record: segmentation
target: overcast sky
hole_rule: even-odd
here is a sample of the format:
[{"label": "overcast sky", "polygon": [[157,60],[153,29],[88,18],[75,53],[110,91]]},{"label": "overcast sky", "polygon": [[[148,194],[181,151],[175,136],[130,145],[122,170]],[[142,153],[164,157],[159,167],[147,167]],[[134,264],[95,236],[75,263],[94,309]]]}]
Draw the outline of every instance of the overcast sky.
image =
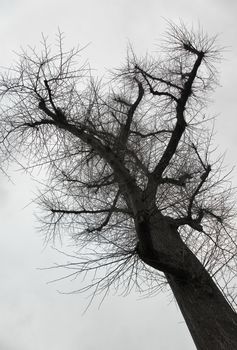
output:
[{"label": "overcast sky", "polygon": [[[170,303],[171,298],[169,294],[139,300],[139,295],[133,294],[125,298],[117,296],[109,296],[98,311],[97,299],[86,314],[82,315],[87,302],[84,295],[62,295],[57,293],[58,285],[45,283],[54,278],[54,272],[41,271],[36,268],[51,265],[61,258],[49,247],[43,250],[43,236],[36,230],[37,222],[33,215],[35,209],[34,205],[28,205],[36,190],[36,185],[23,174],[13,170],[11,174],[14,185],[1,175],[0,184],[0,350],[90,350],[95,349],[112,350],[154,350],[193,350],[194,346],[185,324],[175,303]],[[67,47],[91,43],[84,53],[95,70],[95,74],[104,74],[106,68],[118,67],[124,60],[128,41],[133,44],[136,53],[156,52],[159,38],[166,26],[164,18],[176,21],[182,19],[185,23],[196,26],[199,22],[210,35],[220,33],[219,44],[226,47],[223,60],[219,68],[221,85],[213,96],[212,113],[218,115],[216,126],[216,142],[222,151],[227,151],[226,162],[231,165],[236,164],[237,139],[236,134],[236,113],[237,107],[236,90],[237,72],[236,67],[237,59],[237,26],[236,22],[237,4],[235,0],[188,0],[184,1],[170,0],[69,0],[65,1],[55,0],[0,0],[0,40],[1,46],[0,65],[9,65],[14,58],[14,52],[28,45],[35,46],[40,40],[42,31],[53,43],[58,27],[65,33]],[[76,289],[76,282],[65,281],[59,288],[66,290]]]}]

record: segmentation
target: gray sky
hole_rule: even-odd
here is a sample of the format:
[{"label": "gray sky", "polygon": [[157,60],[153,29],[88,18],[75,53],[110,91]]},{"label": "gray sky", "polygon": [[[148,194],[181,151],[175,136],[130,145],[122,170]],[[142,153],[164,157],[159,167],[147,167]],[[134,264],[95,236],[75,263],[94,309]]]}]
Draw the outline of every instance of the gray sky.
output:
[{"label": "gray sky", "polygon": [[[33,215],[34,205],[26,206],[35,193],[35,185],[22,173],[11,171],[15,185],[11,184],[4,176],[0,176],[0,281],[0,349],[5,350],[90,350],[94,349],[133,350],[155,349],[166,350],[191,350],[195,348],[175,302],[170,304],[171,296],[161,294],[150,299],[138,300],[140,295],[132,294],[125,298],[117,296],[109,296],[98,311],[97,299],[86,314],[82,316],[87,300],[84,295],[62,295],[57,293],[58,285],[45,283],[55,277],[54,272],[40,271],[36,267],[49,266],[61,258],[49,247],[43,250],[43,236],[36,231],[37,223]],[[235,69],[237,53],[237,27],[236,20],[237,6],[235,0],[183,0],[179,1],[173,0],[69,0],[65,1],[53,0],[0,0],[0,36],[1,50],[0,65],[8,65],[14,58],[14,51],[19,51],[20,46],[35,45],[40,41],[42,31],[53,42],[58,26],[65,34],[67,47],[91,43],[84,53],[85,58],[89,58],[92,67],[96,69],[95,74],[103,74],[106,68],[117,67],[122,63],[126,53],[126,47],[129,41],[133,44],[135,51],[139,54],[156,51],[159,38],[166,26],[162,17],[177,21],[182,18],[187,24],[201,24],[208,33],[213,34],[220,33],[219,41],[222,46],[226,46],[225,57],[219,68],[221,85],[213,96],[214,101],[210,110],[219,116],[216,123],[216,143],[220,146],[220,150],[228,152],[226,158],[228,164],[236,164],[236,125],[236,112],[237,108],[236,93],[237,70]],[[76,289],[76,282],[67,281],[60,285],[60,289],[71,290]]]}]

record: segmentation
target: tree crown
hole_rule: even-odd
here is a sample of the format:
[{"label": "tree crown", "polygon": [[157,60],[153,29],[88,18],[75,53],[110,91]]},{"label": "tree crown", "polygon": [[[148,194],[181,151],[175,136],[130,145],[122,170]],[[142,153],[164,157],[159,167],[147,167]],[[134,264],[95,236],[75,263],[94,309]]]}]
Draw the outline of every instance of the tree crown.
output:
[{"label": "tree crown", "polygon": [[[62,35],[58,37],[57,53],[53,53],[46,40],[42,42],[43,48],[40,54],[34,49],[20,53],[17,63],[1,76],[0,88],[1,100],[1,152],[3,161],[24,155],[24,169],[46,167],[48,182],[39,199],[45,213],[42,217],[43,228],[48,235],[47,241],[65,233],[70,234],[76,245],[77,254],[71,257],[74,261],[65,265],[69,270],[69,276],[76,276],[82,272],[94,272],[94,277],[88,288],[94,287],[94,293],[108,290],[112,284],[116,287],[125,286],[125,294],[134,286],[141,290],[157,291],[164,284],[163,273],[153,269],[144,263],[140,249],[140,242],[137,225],[145,216],[152,217],[154,210],[175,228],[186,245],[193,251],[215,279],[219,282],[228,298],[232,298],[228,284],[236,273],[236,233],[233,223],[234,214],[232,198],[232,190],[222,166],[222,156],[216,159],[211,141],[213,131],[205,115],[205,110],[209,95],[216,83],[215,63],[220,57],[214,38],[209,38],[200,30],[196,32],[169,22],[169,28],[164,38],[161,57],[147,57],[139,60],[131,49],[123,67],[113,72],[110,80],[106,83],[93,79],[88,64],[78,65],[78,56],[82,49],[74,49],[65,53],[63,49]],[[100,270],[106,271],[102,277]]]}]

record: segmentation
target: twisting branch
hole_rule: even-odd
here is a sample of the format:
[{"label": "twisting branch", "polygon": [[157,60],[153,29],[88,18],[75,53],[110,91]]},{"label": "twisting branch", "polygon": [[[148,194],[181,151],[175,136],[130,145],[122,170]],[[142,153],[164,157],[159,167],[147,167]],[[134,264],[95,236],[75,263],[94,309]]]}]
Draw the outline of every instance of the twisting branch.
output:
[{"label": "twisting branch", "polygon": [[200,52],[195,62],[187,80],[184,85],[182,92],[181,91],[180,96],[177,100],[176,109],[176,124],[173,131],[167,146],[164,151],[158,163],[155,167],[153,171],[150,176],[147,188],[148,195],[151,195],[153,192],[153,198],[159,184],[162,174],[169,164],[177,149],[178,145],[187,125],[184,114],[186,105],[187,102],[192,93],[192,86],[200,66],[204,57],[204,53]]},{"label": "twisting branch", "polygon": [[137,65],[135,65],[135,69],[136,69],[141,72],[143,76],[149,78],[153,81],[157,81],[166,85],[169,87],[171,87],[175,88],[179,90],[180,90],[184,89],[182,87],[175,84],[168,80],[161,78],[159,78],[150,74],[142,69],[142,68]]},{"label": "twisting branch", "polygon": [[147,74],[136,66],[134,67],[139,70],[141,73],[149,88],[150,92],[152,95],[169,97],[172,100],[178,102],[177,98],[172,94],[171,93],[166,91],[162,91],[154,90],[154,89],[148,78],[148,77],[152,77],[151,76]]},{"label": "twisting branch", "polygon": [[135,80],[138,86],[138,94],[137,98],[134,103],[130,105],[127,114],[127,116],[125,124],[122,125],[121,128],[119,136],[119,145],[122,149],[124,152],[124,147],[126,146],[129,135],[132,122],[134,115],[134,114],[140,103],[142,99],[144,94],[144,90],[141,82],[139,82],[136,78]]}]

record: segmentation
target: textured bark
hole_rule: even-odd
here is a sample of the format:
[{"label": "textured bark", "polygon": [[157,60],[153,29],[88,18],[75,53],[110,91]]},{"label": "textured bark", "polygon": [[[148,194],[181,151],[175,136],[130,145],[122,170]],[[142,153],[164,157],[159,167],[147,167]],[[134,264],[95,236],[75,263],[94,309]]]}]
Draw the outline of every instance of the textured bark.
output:
[{"label": "textured bark", "polygon": [[170,286],[188,327],[195,344],[198,350],[233,350],[237,349],[237,315],[231,308],[220,291],[205,270],[199,280],[188,281],[184,282],[170,275],[166,275]]},{"label": "textured bark", "polygon": [[149,237],[145,239],[143,254],[141,252],[141,257],[146,263],[155,268],[164,272],[185,320],[195,344],[198,350],[231,350],[237,349],[237,315],[232,309],[219,289],[203,266],[197,258],[182,241],[178,234],[177,229],[164,218],[157,215],[152,218],[146,228],[144,222],[142,227],[143,235],[140,232],[140,238]]}]

